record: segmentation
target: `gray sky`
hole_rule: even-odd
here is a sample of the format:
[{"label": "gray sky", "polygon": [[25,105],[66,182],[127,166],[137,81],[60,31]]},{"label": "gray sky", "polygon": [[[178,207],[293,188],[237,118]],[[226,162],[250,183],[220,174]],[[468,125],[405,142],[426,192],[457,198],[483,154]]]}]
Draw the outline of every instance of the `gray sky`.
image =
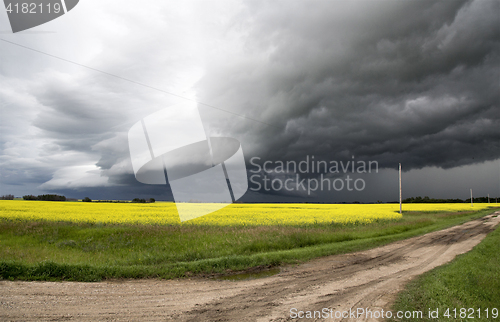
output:
[{"label": "gray sky", "polygon": [[[500,1],[487,1],[148,1],[145,5],[131,2],[84,0],[64,16],[29,30],[12,35],[5,10],[0,9],[0,38],[77,63],[73,64],[0,40],[0,194],[25,194],[58,193],[77,198],[126,199],[137,197],[171,198],[168,187],[141,184],[135,180],[128,151],[127,132],[140,119],[167,106],[184,102],[180,96],[213,106],[200,105],[200,112],[210,135],[235,137],[241,142],[249,170],[251,157],[259,157],[261,161],[300,161],[312,156],[318,160],[346,162],[352,160],[378,161],[379,173],[355,175],[367,184],[363,191],[317,191],[308,197],[299,191],[249,191],[243,200],[262,201],[397,201],[397,166],[403,163],[404,197],[423,195],[438,198],[467,198],[472,187],[477,195],[500,196]],[[117,78],[76,65],[83,65],[121,77]],[[305,174],[300,178],[317,178],[317,174]]]}]

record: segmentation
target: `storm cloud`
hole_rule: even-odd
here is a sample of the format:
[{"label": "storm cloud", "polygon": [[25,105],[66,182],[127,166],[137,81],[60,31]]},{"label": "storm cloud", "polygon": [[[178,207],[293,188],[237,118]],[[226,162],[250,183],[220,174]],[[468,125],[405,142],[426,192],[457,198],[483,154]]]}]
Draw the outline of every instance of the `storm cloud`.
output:
[{"label": "storm cloud", "polygon": [[[264,160],[300,161],[311,155],[318,160],[372,160],[378,162],[381,174],[366,180],[371,189],[357,195],[339,194],[335,197],[316,195],[319,199],[338,201],[366,200],[394,200],[393,172],[401,162],[409,177],[431,172],[452,188],[479,168],[491,174],[477,179],[484,192],[499,193],[500,131],[500,2],[491,0],[461,1],[187,1],[152,1],[140,6],[117,1],[104,3],[88,0],[60,19],[24,32],[10,34],[6,12],[0,13],[0,118],[0,195],[57,192],[80,198],[124,199],[149,196],[172,199],[168,187],[146,186],[135,181],[128,149],[127,131],[138,120],[165,107],[190,99],[200,102],[199,109],[209,135],[234,137],[240,141],[249,167],[251,158],[256,156]],[[248,192],[247,199],[267,201],[280,192]],[[416,180],[411,193],[426,191],[426,184]],[[463,197],[461,188],[436,197]],[[288,201],[304,197],[296,192],[284,197]]]},{"label": "storm cloud", "polygon": [[[256,2],[251,1],[241,20],[235,21],[236,28],[246,31],[237,58],[214,62],[198,85],[203,99],[216,105],[231,106],[240,114],[269,123],[275,126],[260,126],[244,120],[232,124],[232,130],[251,140],[260,157],[274,160],[286,157],[297,160],[313,154],[326,160],[355,157],[379,161],[383,168],[402,162],[409,169],[431,166],[446,168],[498,159],[500,155],[499,65],[500,34],[499,3],[492,1],[422,1],[406,2],[384,1],[345,2],[341,1]],[[227,129],[227,120],[222,120],[219,127]]]}]

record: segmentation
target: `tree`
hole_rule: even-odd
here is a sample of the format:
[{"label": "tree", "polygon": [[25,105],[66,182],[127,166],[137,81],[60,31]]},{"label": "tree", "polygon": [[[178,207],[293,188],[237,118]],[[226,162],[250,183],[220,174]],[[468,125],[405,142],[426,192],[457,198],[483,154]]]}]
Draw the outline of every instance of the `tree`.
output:
[{"label": "tree", "polygon": [[64,196],[53,194],[43,194],[45,195],[40,195],[36,196],[32,195],[27,195],[23,196],[23,199],[26,200],[33,200],[52,201],[66,201],[66,197]]},{"label": "tree", "polygon": [[88,197],[84,197],[86,198],[82,199],[82,202],[92,202],[92,200]]},{"label": "tree", "polygon": [[146,200],[145,199],[135,198],[131,201],[134,203],[146,203]]},{"label": "tree", "polygon": [[150,198],[149,201],[150,203],[154,203],[155,201],[155,199],[154,198]]},{"label": "tree", "polygon": [[50,201],[66,201],[66,197],[64,196],[53,194],[45,194],[43,195],[39,195],[37,196],[37,200]]}]

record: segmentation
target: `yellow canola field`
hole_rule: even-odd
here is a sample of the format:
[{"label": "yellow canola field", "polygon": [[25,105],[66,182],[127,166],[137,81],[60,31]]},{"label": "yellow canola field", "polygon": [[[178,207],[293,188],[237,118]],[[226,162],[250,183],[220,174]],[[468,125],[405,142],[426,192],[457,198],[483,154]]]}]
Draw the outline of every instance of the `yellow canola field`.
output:
[{"label": "yellow canola field", "polygon": [[[162,202],[149,204],[131,203],[105,203],[63,202],[6,200],[0,202],[0,217],[14,219],[104,223],[156,224],[165,225],[219,225],[223,226],[238,225],[299,225],[319,223],[337,223],[341,224],[356,223],[368,223],[378,220],[395,220],[401,218],[399,211],[399,204],[237,204],[232,204],[222,209],[207,215],[185,222],[181,223],[174,203]],[[438,212],[479,211],[497,204],[476,204],[472,207],[468,204],[403,204],[404,212],[411,211]],[[193,203],[189,205],[195,212],[210,205]]]}]

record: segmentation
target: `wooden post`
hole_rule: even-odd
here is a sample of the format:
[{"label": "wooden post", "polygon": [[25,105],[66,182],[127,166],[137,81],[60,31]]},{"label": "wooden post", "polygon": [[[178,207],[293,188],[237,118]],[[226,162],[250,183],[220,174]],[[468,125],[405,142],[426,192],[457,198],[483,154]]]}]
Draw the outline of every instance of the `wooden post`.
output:
[{"label": "wooden post", "polygon": [[473,200],[472,189],[470,189],[471,199],[471,207],[473,207]]},{"label": "wooden post", "polygon": [[399,163],[399,193],[400,209],[400,214],[402,214],[402,193],[401,176],[401,163]]}]

